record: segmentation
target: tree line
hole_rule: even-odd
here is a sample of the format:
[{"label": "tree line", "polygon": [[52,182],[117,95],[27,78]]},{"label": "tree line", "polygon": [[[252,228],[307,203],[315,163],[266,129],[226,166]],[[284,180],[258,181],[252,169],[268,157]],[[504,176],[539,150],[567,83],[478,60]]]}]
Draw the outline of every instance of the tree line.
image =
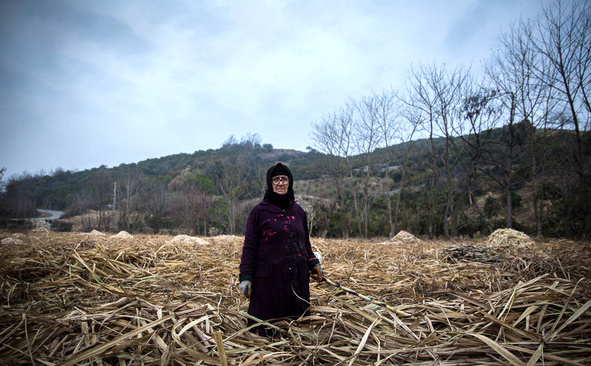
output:
[{"label": "tree line", "polygon": [[0,212],[3,217],[24,218],[37,216],[36,208],[48,208],[65,211],[65,218],[80,216],[82,230],[89,231],[95,229],[103,231],[125,230],[132,232],[150,231],[159,234],[163,229],[187,234],[208,235],[215,233],[234,234],[239,233],[244,223],[244,201],[260,196],[263,188],[261,180],[269,163],[263,156],[274,151],[272,145],[261,143],[259,135],[246,135],[239,143],[232,135],[218,150],[198,151],[193,154],[179,154],[111,168],[104,166],[80,172],[57,170],[51,174],[32,174],[26,173],[8,180],[0,202]]},{"label": "tree line", "polygon": [[[467,228],[469,232],[490,232],[501,224],[492,222],[492,207],[500,204],[504,211],[504,227],[515,227],[514,214],[518,190],[528,187],[528,204],[533,215],[533,234],[540,236],[547,232],[555,235],[588,236],[591,231],[589,172],[589,131],[591,110],[589,99],[591,72],[591,13],[588,1],[572,2],[549,2],[538,19],[515,21],[508,32],[500,35],[500,46],[477,72],[460,65],[452,69],[443,64],[421,65],[410,70],[405,91],[385,90],[357,100],[350,100],[335,111],[324,116],[313,124],[314,147],[326,155],[325,166],[334,183],[334,200],[322,203],[323,231],[328,232],[337,220],[342,236],[352,234],[368,236],[371,230],[371,218],[375,211],[369,189],[372,183],[370,169],[375,149],[384,149],[383,187],[386,209],[381,216],[386,217],[390,237],[402,226],[427,236],[458,236],[466,222],[477,221]],[[496,202],[489,196],[488,217],[478,196],[490,191],[500,191],[503,202]],[[418,146],[409,142],[418,138],[424,139],[423,161],[411,161],[411,149]],[[353,157],[363,157],[366,168],[363,174],[354,177]],[[408,148],[394,152],[391,147],[402,144]],[[408,189],[422,184],[424,188],[417,192]],[[392,175],[393,163],[397,173]]]}]

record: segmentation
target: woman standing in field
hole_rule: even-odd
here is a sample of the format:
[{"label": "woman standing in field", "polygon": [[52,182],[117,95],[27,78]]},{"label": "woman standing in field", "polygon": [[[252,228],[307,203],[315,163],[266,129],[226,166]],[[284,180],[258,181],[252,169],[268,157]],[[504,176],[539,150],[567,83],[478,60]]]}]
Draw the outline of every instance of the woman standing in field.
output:
[{"label": "woman standing in field", "polygon": [[[293,189],[293,178],[291,172],[285,165],[279,163],[267,170],[267,187],[263,200],[252,209],[248,217],[240,266],[239,285],[241,292],[250,299],[248,313],[259,319],[265,320],[289,317],[298,317],[306,313],[310,300],[309,279],[311,271],[316,281],[321,281],[323,273],[319,261],[312,252],[309,236],[306,213],[295,201]],[[266,330],[259,327],[255,330],[260,334],[266,334]],[[255,324],[250,319],[248,324]]]}]

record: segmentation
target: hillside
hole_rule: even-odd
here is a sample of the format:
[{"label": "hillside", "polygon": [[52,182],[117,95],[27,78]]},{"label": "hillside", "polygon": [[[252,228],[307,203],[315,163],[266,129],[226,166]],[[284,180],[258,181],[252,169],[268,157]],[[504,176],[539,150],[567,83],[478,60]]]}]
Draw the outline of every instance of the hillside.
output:
[{"label": "hillside", "polygon": [[[39,208],[62,210],[69,216],[79,216],[83,231],[125,229],[132,232],[172,232],[202,234],[217,233],[240,234],[250,206],[263,196],[265,169],[279,161],[289,164],[295,177],[297,197],[308,212],[312,231],[320,236],[386,236],[401,229],[427,236],[485,235],[495,229],[509,225],[535,235],[563,236],[586,235],[590,209],[578,208],[584,200],[576,197],[588,191],[578,189],[581,180],[568,149],[569,131],[535,132],[543,143],[527,146],[527,124],[522,129],[523,138],[509,150],[503,128],[482,133],[482,148],[489,155],[472,156],[469,148],[472,136],[456,137],[447,165],[444,154],[447,141],[443,138],[418,140],[344,158],[329,156],[313,149],[307,152],[284,149],[273,149],[272,145],[247,142],[227,144],[219,149],[172,155],[109,168],[104,166],[83,171],[58,171],[51,175],[22,177],[9,181],[1,200],[3,217],[30,217]],[[591,157],[590,133],[585,133],[586,157]],[[510,150],[511,165],[505,165]],[[113,223],[113,204],[117,220]],[[97,214],[83,218],[91,211]]]}]

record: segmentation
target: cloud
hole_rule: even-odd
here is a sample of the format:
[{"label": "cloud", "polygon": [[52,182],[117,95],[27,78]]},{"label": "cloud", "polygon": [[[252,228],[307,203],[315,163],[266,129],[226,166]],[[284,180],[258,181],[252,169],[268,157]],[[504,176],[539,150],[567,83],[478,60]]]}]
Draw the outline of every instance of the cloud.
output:
[{"label": "cloud", "polygon": [[493,2],[487,1],[335,1],[195,1],[183,0],[125,1],[105,0],[98,2],[66,0],[57,1],[10,0],[0,2],[0,130],[0,166],[8,166],[9,174],[61,167],[68,169],[85,169],[105,164],[110,166],[178,153],[219,147],[231,134],[239,138],[249,133],[258,133],[265,142],[281,148],[305,149],[309,144],[310,123],[344,104],[348,98],[359,98],[386,87],[403,88],[410,63],[453,62],[472,62],[486,56],[492,46],[500,25],[528,10],[530,0]]}]

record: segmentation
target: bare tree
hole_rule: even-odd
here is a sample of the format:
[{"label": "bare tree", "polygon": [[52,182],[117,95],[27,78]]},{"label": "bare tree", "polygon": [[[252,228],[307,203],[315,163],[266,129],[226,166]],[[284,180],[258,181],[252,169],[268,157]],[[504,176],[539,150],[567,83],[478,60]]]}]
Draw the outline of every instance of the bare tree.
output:
[{"label": "bare tree", "polygon": [[76,191],[73,195],[73,213],[80,215],[81,227],[83,231],[91,231],[95,226],[93,222],[93,215],[86,215],[93,206],[91,194],[88,188],[84,187],[82,190]]},{"label": "bare tree", "polygon": [[[385,161],[384,178],[386,182],[384,186],[386,198],[388,215],[388,220],[390,228],[389,238],[394,236],[398,230],[398,216],[401,199],[401,193],[403,189],[405,180],[411,144],[407,145],[406,153],[400,156],[398,160],[398,166],[391,167],[393,157],[391,149],[394,144],[408,142],[413,138],[417,124],[412,119],[408,119],[403,117],[402,109],[400,99],[396,92],[392,91],[383,91],[379,93],[374,92],[371,98],[372,102],[367,99],[365,106],[372,114],[377,123],[379,138],[379,145],[384,147],[385,153]],[[390,185],[392,168],[398,169],[402,169],[402,178],[399,184],[395,209],[393,209],[391,200],[392,190]]]},{"label": "bare tree", "polygon": [[560,97],[570,115],[576,138],[576,161],[579,175],[582,180],[588,167],[584,157],[582,136],[581,131],[589,128],[589,122],[591,110],[589,103],[589,90],[591,79],[591,18],[591,4],[588,0],[574,1],[558,1],[550,2],[544,9],[543,16],[532,31],[527,33],[533,46],[542,56],[542,62],[533,65],[537,76],[548,88],[553,88]]},{"label": "bare tree", "polygon": [[445,236],[449,237],[449,224],[451,220],[453,235],[457,236],[457,213],[454,206],[455,183],[452,174],[452,167],[455,162],[452,158],[451,150],[454,142],[453,127],[459,116],[459,102],[461,98],[462,86],[468,74],[463,68],[459,67],[455,70],[448,72],[443,64],[441,67],[433,66],[422,66],[417,70],[411,70],[411,76],[410,89],[407,100],[408,105],[417,110],[415,115],[422,121],[423,130],[427,133],[431,145],[432,161],[432,172],[428,198],[428,216],[429,236],[433,238],[433,216],[434,204],[433,199],[435,190],[438,155],[434,141],[437,136],[445,137],[444,151],[441,157],[445,165],[447,193],[447,199],[443,224]]},{"label": "bare tree", "polygon": [[96,210],[97,220],[98,220],[97,225],[99,230],[106,231],[110,231],[112,220],[112,214],[111,205],[113,201],[113,180],[110,173],[105,166],[101,166],[94,172],[92,182],[90,185],[90,190],[92,197],[93,205]]},{"label": "bare tree", "polygon": [[[338,116],[336,112],[335,113],[323,116],[320,121],[311,123],[313,128],[311,135],[314,142],[314,146],[323,153],[322,162],[323,170],[328,173],[329,178],[333,181],[336,192],[335,197],[316,197],[314,200],[314,208],[320,215],[319,224],[322,230],[322,237],[326,237],[333,213],[337,207],[337,203],[343,204],[344,195],[343,194],[344,180],[346,176],[346,168],[343,159],[339,154],[341,145],[343,145],[343,134],[339,132]],[[341,210],[341,214],[344,214],[344,210]]]},{"label": "bare tree", "polygon": [[362,176],[363,202],[363,209],[361,212],[361,217],[363,224],[363,233],[365,237],[369,237],[369,190],[372,162],[372,154],[379,145],[380,141],[379,134],[379,122],[377,118],[378,100],[375,96],[364,97],[357,105],[356,103],[357,118],[354,124],[354,137],[353,141],[356,147],[356,150],[363,154],[365,164]]},{"label": "bare tree", "polygon": [[427,135],[431,149],[431,178],[428,185],[427,206],[427,217],[428,235],[431,240],[434,236],[434,213],[435,209],[434,204],[434,198],[436,183],[438,154],[435,144],[436,133],[435,124],[438,117],[437,98],[434,92],[427,86],[427,81],[429,70],[422,66],[417,70],[413,68],[410,73],[410,82],[407,94],[406,101],[408,108],[414,110],[413,115],[416,120],[421,131]]},{"label": "bare tree", "polygon": [[461,116],[465,122],[454,126],[454,132],[461,140],[461,144],[456,144],[456,153],[460,158],[460,162],[466,174],[465,184],[465,188],[470,207],[474,207],[479,216],[489,232],[492,233],[493,229],[489,221],[477,203],[477,199],[474,192],[475,188],[475,184],[480,174],[487,167],[483,163],[483,153],[487,150],[490,143],[489,139],[484,138],[484,134],[497,127],[500,120],[501,111],[495,103],[496,90],[492,89],[488,89],[480,83],[477,84],[472,81],[467,83],[465,90],[465,95],[461,109]]},{"label": "bare tree", "polygon": [[246,174],[247,165],[243,160],[241,154],[224,158],[219,165],[218,174],[218,180],[217,184],[220,191],[226,204],[227,225],[226,230],[229,234],[236,234],[236,227],[239,199],[244,195],[244,188],[243,181]]},{"label": "bare tree", "polygon": [[389,237],[392,238],[396,233],[396,226],[394,221],[391,197],[390,176],[391,152],[390,150],[395,141],[401,127],[396,121],[399,111],[398,101],[396,93],[392,91],[377,93],[374,91],[372,98],[374,99],[373,108],[373,113],[378,125],[378,131],[380,138],[385,150],[385,161],[384,178],[386,183],[384,185],[388,215],[388,220],[390,228]]},{"label": "bare tree", "polygon": [[214,198],[213,194],[215,189],[213,183],[209,178],[195,175],[193,175],[188,168],[185,174],[173,183],[169,184],[169,190],[172,190],[171,204],[174,208],[172,215],[175,219],[181,229],[186,233],[208,235],[210,209],[213,207]]},{"label": "bare tree", "polygon": [[444,65],[439,68],[433,67],[429,69],[426,75],[427,79],[427,84],[435,94],[437,103],[438,115],[436,122],[441,134],[445,139],[445,144],[443,158],[446,173],[447,189],[447,199],[444,219],[444,233],[447,239],[450,235],[449,230],[449,223],[451,222],[453,237],[458,236],[458,217],[454,199],[455,193],[455,179],[452,175],[452,168],[455,164],[456,158],[451,156],[455,138],[453,131],[456,125],[460,123],[459,118],[459,113],[464,84],[469,72],[465,70],[461,66],[450,72],[448,72]]},{"label": "bare tree", "polygon": [[3,167],[1,168],[0,169],[0,193],[4,193],[5,187],[6,187],[6,183],[4,181],[4,176],[7,168]]},{"label": "bare tree", "polygon": [[6,167],[2,167],[1,169],[0,167],[0,217],[2,217],[7,216],[8,212],[8,210],[6,206],[5,205],[5,193],[6,183],[4,180],[4,176],[6,171]]},{"label": "bare tree", "polygon": [[10,177],[6,186],[6,199],[7,205],[10,209],[10,213],[11,217],[24,218],[34,217],[37,213],[38,203],[36,197],[39,196],[39,185],[35,184],[38,177],[24,171],[19,177]]},{"label": "bare tree", "polygon": [[129,231],[133,228],[138,228],[141,218],[138,211],[140,206],[139,200],[141,195],[146,188],[146,184],[145,179],[141,173],[136,170],[128,170],[121,180],[119,185],[120,189],[119,210],[119,226],[125,228],[125,230]]},{"label": "bare tree", "polygon": [[[341,219],[341,223],[342,237],[349,238],[350,216],[346,208],[345,190],[346,188],[345,180],[347,176],[352,174],[352,170],[350,161],[351,153],[351,134],[353,119],[353,110],[349,105],[337,111],[323,117],[320,121],[313,123],[313,127],[312,138],[314,142],[314,146],[321,152],[325,154],[324,166],[325,170],[334,182],[336,190],[336,198]],[[336,206],[328,204],[326,208],[331,208]],[[332,216],[327,213],[326,218]],[[327,226],[331,223],[326,222]]]},{"label": "bare tree", "polygon": [[[587,0],[575,1],[565,1],[559,0],[547,4],[544,9],[543,15],[528,36],[535,49],[541,56],[542,62],[535,65],[535,74],[541,82],[553,90],[553,93],[569,116],[570,127],[574,130],[575,146],[573,153],[575,160],[576,172],[579,178],[579,186],[576,199],[568,205],[567,216],[570,216],[573,207],[579,202],[585,202],[591,197],[589,183],[591,175],[589,160],[585,158],[582,132],[591,129],[591,107],[589,99],[591,80],[591,16],[591,2]],[[578,230],[579,235],[584,236],[591,232],[591,208],[587,203],[581,206],[584,218]]]},{"label": "bare tree", "polygon": [[[544,56],[536,50],[532,37],[533,28],[530,22],[521,20],[510,28],[509,32],[501,35],[502,48],[493,54],[493,59],[496,67],[489,71],[489,75],[494,75],[493,79],[497,85],[507,92],[513,93],[515,102],[515,115],[518,121],[527,121],[531,124],[531,128],[526,129],[531,179],[531,187],[534,192],[539,192],[539,164],[536,146],[540,145],[548,135],[548,119],[556,104],[553,95],[553,88],[546,82],[541,82],[540,78],[536,76],[537,70],[541,68],[544,63]],[[532,197],[537,236],[542,236],[542,223],[539,195],[534,193]],[[537,127],[542,127],[542,133],[536,133]]]},{"label": "bare tree", "polygon": [[[353,208],[352,213],[345,211],[344,215],[345,215],[347,231],[347,238],[352,222],[353,217],[356,218],[358,229],[358,233],[362,234],[362,226],[361,215],[359,205],[359,193],[357,181],[354,176],[353,157],[359,152],[356,151],[354,142],[355,136],[355,113],[356,105],[354,101],[350,100],[341,111],[339,115],[339,123],[342,127],[340,129],[343,134],[343,144],[340,148],[340,154],[345,158],[347,169],[349,176],[349,185],[353,201]],[[344,206],[343,206],[342,210],[348,209]]]},{"label": "bare tree", "polygon": [[[487,151],[488,162],[496,166],[502,170],[502,176],[498,177],[494,174],[489,175],[503,187],[506,197],[506,228],[512,228],[512,192],[514,187],[513,176],[515,162],[520,154],[524,151],[522,147],[524,142],[519,135],[519,123],[516,116],[519,99],[524,96],[522,79],[524,70],[519,64],[519,57],[513,57],[510,53],[519,53],[518,49],[510,46],[503,49],[508,55],[499,52],[493,55],[492,62],[486,65],[486,74],[497,93],[495,98],[501,105],[505,112],[505,127],[503,127],[503,136],[498,141],[497,149]],[[505,40],[509,43],[514,42],[521,42],[521,38]]]},{"label": "bare tree", "polygon": [[409,103],[402,98],[398,97],[400,111],[400,115],[395,122],[397,124],[396,131],[396,140],[401,144],[405,145],[405,148],[398,158],[398,165],[401,172],[400,180],[398,184],[396,202],[394,210],[393,225],[392,233],[398,232],[400,209],[401,204],[409,169],[409,160],[411,151],[413,144],[410,143],[415,135],[417,129],[420,125],[421,121],[421,112],[417,109],[408,107]]},{"label": "bare tree", "polygon": [[[521,20],[511,26],[510,31],[502,34],[500,38],[502,47],[493,54],[492,61],[486,66],[486,73],[498,92],[499,101],[502,101],[508,113],[505,144],[505,149],[499,150],[505,152],[503,159],[497,159],[495,164],[505,170],[502,179],[495,178],[504,188],[506,196],[507,226],[512,227],[512,208],[511,193],[514,183],[512,179],[514,163],[520,159],[520,155],[529,155],[529,163],[531,175],[531,186],[534,193],[540,190],[539,177],[539,165],[537,148],[548,135],[549,118],[553,111],[562,108],[555,97],[556,89],[553,84],[559,79],[557,69],[548,66],[548,59],[536,44],[535,25],[527,21]],[[537,235],[542,236],[541,202],[537,193],[532,196]],[[519,135],[520,131],[526,133],[526,141]],[[542,133],[536,133],[537,127],[542,127]],[[528,146],[524,150],[523,145]]]},{"label": "bare tree", "polygon": [[166,184],[159,182],[150,182],[142,195],[143,197],[142,201],[143,205],[142,211],[146,213],[146,222],[153,229],[154,234],[158,234],[163,227],[169,200]]},{"label": "bare tree", "polygon": [[326,238],[328,234],[332,220],[332,215],[335,211],[337,203],[337,199],[324,198],[316,195],[313,199],[313,212],[309,216],[309,220],[310,232],[311,234],[314,222],[321,229],[320,235],[322,238]]}]

